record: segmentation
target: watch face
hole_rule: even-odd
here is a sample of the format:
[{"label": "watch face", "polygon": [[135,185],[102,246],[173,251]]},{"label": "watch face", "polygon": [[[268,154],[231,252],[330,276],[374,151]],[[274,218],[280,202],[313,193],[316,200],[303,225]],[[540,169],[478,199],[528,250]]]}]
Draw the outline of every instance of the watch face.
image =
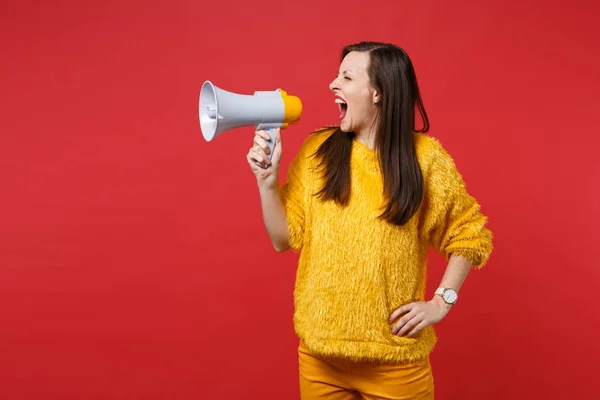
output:
[{"label": "watch face", "polygon": [[457,299],[457,295],[455,291],[451,290],[446,290],[443,295],[444,300],[449,303],[454,303]]}]

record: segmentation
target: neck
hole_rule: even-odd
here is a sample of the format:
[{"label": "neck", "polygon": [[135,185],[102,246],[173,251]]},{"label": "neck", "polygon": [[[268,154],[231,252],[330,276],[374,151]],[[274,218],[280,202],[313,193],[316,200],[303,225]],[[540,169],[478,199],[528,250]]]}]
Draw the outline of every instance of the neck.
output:
[{"label": "neck", "polygon": [[366,146],[371,150],[375,149],[375,130],[373,129],[363,129],[355,131],[355,137],[358,141]]}]

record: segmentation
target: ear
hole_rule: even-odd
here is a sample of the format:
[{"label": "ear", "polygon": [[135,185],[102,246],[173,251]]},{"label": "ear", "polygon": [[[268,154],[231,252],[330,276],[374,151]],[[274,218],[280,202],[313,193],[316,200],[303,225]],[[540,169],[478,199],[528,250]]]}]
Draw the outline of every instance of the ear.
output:
[{"label": "ear", "polygon": [[381,97],[378,91],[376,90],[374,90],[373,93],[373,102],[374,104],[378,104],[380,102],[381,98]]}]

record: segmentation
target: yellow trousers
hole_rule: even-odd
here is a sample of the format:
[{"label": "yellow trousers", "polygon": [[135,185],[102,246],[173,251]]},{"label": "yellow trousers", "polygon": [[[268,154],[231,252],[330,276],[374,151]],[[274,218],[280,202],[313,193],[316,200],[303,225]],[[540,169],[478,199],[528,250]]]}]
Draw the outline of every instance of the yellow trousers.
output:
[{"label": "yellow trousers", "polygon": [[434,388],[432,372],[429,357],[415,362],[399,364],[382,364],[363,362],[359,363],[333,358],[318,357],[311,353],[301,341],[298,351],[299,355],[299,368],[300,394],[301,400],[315,400],[319,399],[328,400],[397,400],[401,399],[422,400],[434,400]]}]

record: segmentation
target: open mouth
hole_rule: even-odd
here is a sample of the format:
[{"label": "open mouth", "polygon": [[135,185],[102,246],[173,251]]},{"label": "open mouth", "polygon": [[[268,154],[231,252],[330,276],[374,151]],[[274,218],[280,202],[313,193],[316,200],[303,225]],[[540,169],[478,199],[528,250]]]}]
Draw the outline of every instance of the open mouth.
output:
[{"label": "open mouth", "polygon": [[335,103],[337,103],[339,107],[340,114],[339,116],[340,120],[343,120],[346,115],[348,108],[348,106],[344,99],[338,96],[336,96]]}]

